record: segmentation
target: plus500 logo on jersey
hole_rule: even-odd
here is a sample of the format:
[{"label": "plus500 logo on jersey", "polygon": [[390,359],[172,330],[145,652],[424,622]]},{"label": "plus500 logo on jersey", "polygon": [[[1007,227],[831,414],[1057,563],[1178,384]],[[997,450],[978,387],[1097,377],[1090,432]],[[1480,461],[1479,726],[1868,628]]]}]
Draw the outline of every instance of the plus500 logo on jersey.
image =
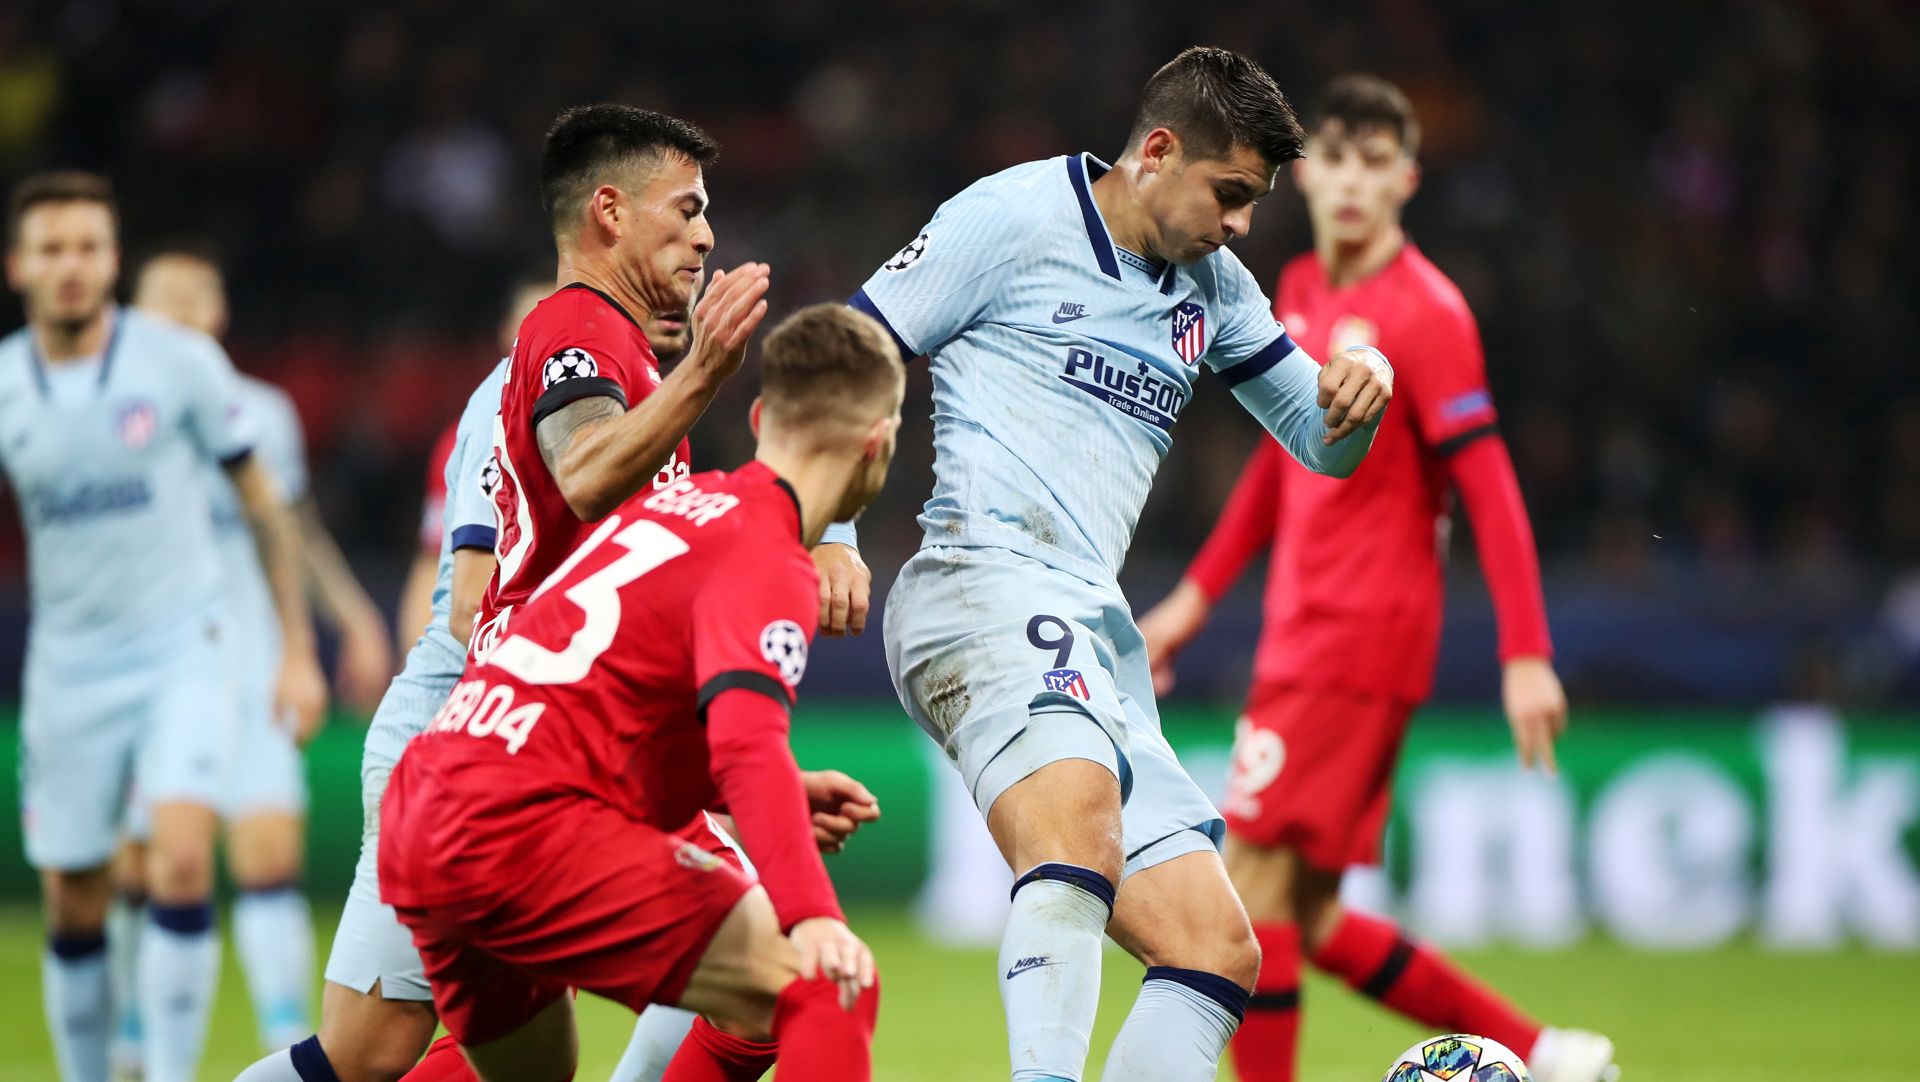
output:
[{"label": "plus500 logo on jersey", "polygon": [[1110,363],[1107,358],[1076,346],[1067,351],[1065,372],[1059,377],[1065,382],[1099,398],[1123,413],[1169,431],[1187,400],[1187,394],[1179,384],[1154,376],[1152,367],[1142,362],[1134,362],[1129,368]]}]

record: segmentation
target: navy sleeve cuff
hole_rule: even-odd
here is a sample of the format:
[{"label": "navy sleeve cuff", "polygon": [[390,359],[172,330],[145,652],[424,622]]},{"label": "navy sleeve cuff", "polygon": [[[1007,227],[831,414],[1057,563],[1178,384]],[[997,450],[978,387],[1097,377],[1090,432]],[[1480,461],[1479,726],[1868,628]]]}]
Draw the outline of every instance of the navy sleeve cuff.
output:
[{"label": "navy sleeve cuff", "polygon": [[496,545],[497,533],[494,527],[479,525],[465,525],[454,529],[451,534],[451,548],[455,550],[464,549],[476,549],[492,552]]},{"label": "navy sleeve cuff", "polygon": [[847,305],[877,320],[893,339],[899,349],[903,361],[910,361],[921,354],[911,346],[906,341],[879,310],[865,290],[861,289],[848,300]]},{"label": "navy sleeve cuff", "polygon": [[1231,388],[1266,373],[1298,348],[1289,335],[1283,332],[1279,337],[1245,360],[1229,368],[1217,371],[1219,375]]}]

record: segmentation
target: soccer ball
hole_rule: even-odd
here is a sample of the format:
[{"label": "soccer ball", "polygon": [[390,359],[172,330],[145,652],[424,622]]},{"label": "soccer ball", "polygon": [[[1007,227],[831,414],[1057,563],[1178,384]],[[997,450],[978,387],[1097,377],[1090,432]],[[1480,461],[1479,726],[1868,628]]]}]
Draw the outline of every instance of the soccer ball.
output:
[{"label": "soccer ball", "polygon": [[1484,1037],[1462,1034],[1435,1036],[1416,1045],[1400,1055],[1384,1077],[1384,1082],[1533,1082],[1525,1063],[1508,1048]]},{"label": "soccer ball", "polygon": [[543,387],[551,387],[560,382],[571,379],[590,377],[597,375],[597,362],[589,353],[576,347],[568,347],[549,357],[543,367]]}]

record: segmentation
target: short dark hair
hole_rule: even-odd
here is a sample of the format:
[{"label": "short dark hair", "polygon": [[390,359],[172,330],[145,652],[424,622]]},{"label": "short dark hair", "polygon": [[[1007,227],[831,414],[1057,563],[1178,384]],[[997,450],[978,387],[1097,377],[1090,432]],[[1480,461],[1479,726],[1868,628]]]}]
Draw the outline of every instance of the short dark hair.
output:
[{"label": "short dark hair", "polygon": [[217,245],[205,237],[188,235],[164,238],[141,248],[134,278],[136,282],[153,265],[164,259],[184,259],[203,264],[221,276],[225,276],[224,261]]},{"label": "short dark hair", "polygon": [[570,107],[559,114],[547,135],[541,162],[540,188],[542,203],[556,229],[598,183],[609,169],[633,165],[646,158],[668,153],[680,155],[704,167],[718,155],[719,145],[701,129],[686,121],[649,110],[618,104],[600,104]]},{"label": "short dark hair", "polygon": [[1368,74],[1350,73],[1335,77],[1324,88],[1311,114],[1311,129],[1316,132],[1328,122],[1337,122],[1350,137],[1369,130],[1384,130],[1394,135],[1407,155],[1416,157],[1421,136],[1420,125],[1410,100],[1398,86],[1383,78]]},{"label": "short dark hair", "polygon": [[804,423],[824,418],[854,423],[869,421],[866,414],[875,398],[896,391],[906,376],[895,341],[874,318],[840,303],[820,303],[798,310],[773,329],[764,340],[761,396],[767,408],[784,421]]},{"label": "short dark hair", "polygon": [[18,242],[20,225],[28,212],[38,206],[74,202],[89,202],[105,206],[114,220],[116,232],[118,225],[118,209],[110,179],[102,175],[79,170],[55,170],[29,175],[15,186],[9,198],[6,240],[10,249]]},{"label": "short dark hair", "polygon": [[1222,159],[1236,147],[1250,147],[1274,168],[1303,155],[1304,134],[1291,104],[1272,78],[1252,59],[1226,49],[1196,46],[1183,51],[1148,79],[1129,137],[1129,148],[1135,147],[1155,128],[1165,128],[1177,134],[1190,158]]}]

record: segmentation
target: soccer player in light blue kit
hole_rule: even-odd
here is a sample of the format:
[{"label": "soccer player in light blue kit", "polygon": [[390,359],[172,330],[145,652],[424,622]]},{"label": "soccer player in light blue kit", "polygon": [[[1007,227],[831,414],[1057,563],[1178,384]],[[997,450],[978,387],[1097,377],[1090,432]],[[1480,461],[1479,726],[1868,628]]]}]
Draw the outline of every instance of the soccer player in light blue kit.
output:
[{"label": "soccer player in light blue kit", "polygon": [[[241,725],[224,794],[227,863],[237,892],[233,908],[234,936],[264,1047],[284,1048],[312,1030],[313,934],[309,908],[298,886],[304,861],[306,786],[299,744],[310,734],[295,733],[273,711],[271,678],[279,663],[279,633],[269,585],[251,555],[253,543],[231,481],[218,469],[209,469],[212,503],[231,615],[232,676],[240,683]],[[290,396],[275,386],[242,374],[238,399],[257,437],[256,447],[300,521],[306,585],[317,616],[339,634],[339,684],[345,702],[370,713],[394,673],[385,622],[343,558],[309,494],[302,428]],[[134,279],[133,307],[219,340],[227,330],[229,310],[222,271],[210,245],[187,238],[150,249]],[[128,842],[116,862],[116,901],[109,914],[109,955],[117,1013],[113,1068],[119,1077],[138,1078],[143,1061],[135,987],[138,933],[144,894],[145,825],[136,808]]]},{"label": "soccer player in light blue kit", "polygon": [[147,871],[152,899],[140,940],[138,993],[147,1041],[147,1079],[182,1082],[194,1077],[210,1012],[219,956],[211,913],[212,847],[239,712],[226,671],[229,629],[206,472],[215,462],[227,471],[261,540],[256,559],[266,564],[285,645],[275,703],[301,726],[317,722],[326,696],[299,582],[299,535],[266,467],[254,457],[232,367],[216,343],[200,335],[110,304],[119,260],[112,192],[105,179],[78,172],[29,177],[13,193],[8,216],[8,283],[23,295],[29,325],[0,342],[0,458],[18,499],[28,539],[32,617],[23,690],[23,801],[27,856],[41,873],[51,931],[43,966],[44,995],[62,1077],[73,1082],[102,1082],[107,1076],[110,1019],[104,926],[111,892],[109,865],[131,791],[153,824]]},{"label": "soccer player in light blue kit", "polygon": [[1281,90],[1253,61],[1222,49],[1186,50],[1150,79],[1125,150],[1112,167],[1084,154],[1019,165],[978,182],[944,204],[918,237],[874,274],[851,302],[890,326],[904,353],[932,359],[936,487],[920,518],[927,534],[891,591],[883,624],[889,667],[905,708],[957,765],[1017,881],[999,960],[1014,1080],[1081,1079],[1096,1007],[1103,930],[1149,967],[1143,988],[1108,1057],[1105,1079],[1209,1081],[1244,1011],[1258,967],[1258,946],[1216,851],[1224,830],[1215,808],[1187,776],[1161,734],[1144,644],[1115,581],[1152,479],[1203,364],[1298,460],[1318,472],[1346,477],[1364,457],[1390,394],[1391,370],[1377,351],[1347,350],[1321,367],[1292,344],[1253,277],[1223,246],[1249,230],[1253,202],[1270,190],[1277,168],[1300,155],[1303,135]]}]

